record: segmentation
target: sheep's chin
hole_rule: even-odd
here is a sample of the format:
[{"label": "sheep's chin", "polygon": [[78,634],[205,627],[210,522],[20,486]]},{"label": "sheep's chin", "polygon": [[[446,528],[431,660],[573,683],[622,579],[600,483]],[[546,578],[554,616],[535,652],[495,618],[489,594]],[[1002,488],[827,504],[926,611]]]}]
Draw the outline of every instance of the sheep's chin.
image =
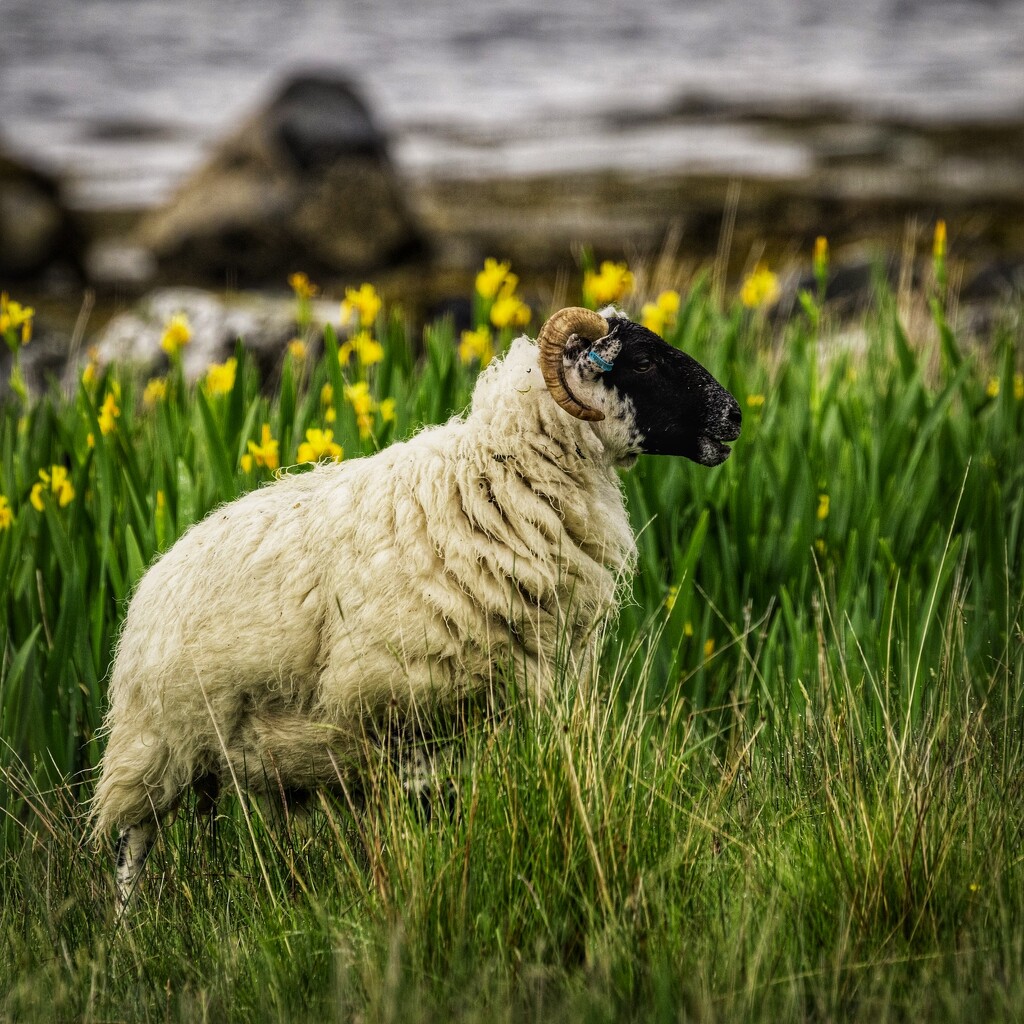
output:
[{"label": "sheep's chin", "polygon": [[704,434],[698,440],[698,450],[699,456],[697,461],[702,465],[712,467],[719,465],[727,460],[731,453],[731,448],[727,445]]}]

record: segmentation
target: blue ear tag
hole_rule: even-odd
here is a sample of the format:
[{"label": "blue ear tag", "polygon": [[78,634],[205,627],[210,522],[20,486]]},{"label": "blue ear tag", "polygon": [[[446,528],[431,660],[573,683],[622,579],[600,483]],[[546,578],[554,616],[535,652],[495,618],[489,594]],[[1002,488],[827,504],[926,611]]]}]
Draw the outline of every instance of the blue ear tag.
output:
[{"label": "blue ear tag", "polygon": [[604,372],[610,372],[613,368],[614,364],[605,360],[595,350],[590,350],[587,357],[593,362]]}]

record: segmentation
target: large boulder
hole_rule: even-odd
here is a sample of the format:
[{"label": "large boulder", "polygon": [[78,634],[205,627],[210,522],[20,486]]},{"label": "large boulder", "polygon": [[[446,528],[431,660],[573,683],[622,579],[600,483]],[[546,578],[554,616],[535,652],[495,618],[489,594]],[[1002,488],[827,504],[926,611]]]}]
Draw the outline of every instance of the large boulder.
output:
[{"label": "large boulder", "polygon": [[[257,293],[234,293],[224,296],[189,287],[160,288],[144,296],[131,308],[113,317],[90,341],[89,350],[101,365],[113,362],[133,365],[146,372],[161,372],[168,360],[160,344],[168,321],[177,314],[183,314],[190,325],[191,339],[182,351],[182,368],[187,379],[194,380],[202,376],[211,363],[222,362],[233,354],[240,339],[260,366],[265,378],[279,366],[289,342],[297,333],[295,300],[290,297],[275,297]],[[338,306],[334,301],[314,301],[311,305],[310,335],[318,339],[324,326],[337,316]]]},{"label": "large boulder", "polygon": [[423,240],[409,213],[400,184],[388,156],[386,141],[360,97],[346,80],[328,75],[307,73],[288,82],[274,99],[220,146],[210,161],[183,185],[167,206],[146,216],[140,226],[139,240],[153,253],[161,278],[181,282],[230,286],[280,284],[291,271],[302,270],[323,279],[351,277],[380,270],[423,253]]},{"label": "large boulder", "polygon": [[51,271],[72,272],[80,277],[83,246],[82,235],[74,218],[64,205],[58,183],[46,174],[6,155],[0,154],[0,281],[9,282],[41,278]]}]

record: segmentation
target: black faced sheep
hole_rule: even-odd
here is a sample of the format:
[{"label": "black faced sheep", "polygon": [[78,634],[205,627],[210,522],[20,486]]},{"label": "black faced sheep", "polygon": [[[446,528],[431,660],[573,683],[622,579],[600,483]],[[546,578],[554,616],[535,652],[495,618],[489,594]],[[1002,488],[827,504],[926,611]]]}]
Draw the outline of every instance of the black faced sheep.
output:
[{"label": "black faced sheep", "polygon": [[418,702],[440,705],[490,688],[498,668],[513,663],[524,688],[541,698],[552,687],[559,660],[580,671],[590,653],[596,625],[612,613],[635,560],[635,545],[617,472],[642,453],[680,455],[711,467],[725,460],[741,426],[739,405],[697,361],[619,314],[566,308],[546,321],[535,344],[524,336],[479,376],[469,412],[368,457],[286,476],[215,510],[178,540],[143,576],[128,608],[112,671],[106,727],[108,740],[93,804],[96,833],[119,827],[118,886],[123,901],[129,897],[160,822],[188,788],[222,780],[256,790],[304,790],[337,782],[359,760],[367,723],[386,708],[412,715]]}]

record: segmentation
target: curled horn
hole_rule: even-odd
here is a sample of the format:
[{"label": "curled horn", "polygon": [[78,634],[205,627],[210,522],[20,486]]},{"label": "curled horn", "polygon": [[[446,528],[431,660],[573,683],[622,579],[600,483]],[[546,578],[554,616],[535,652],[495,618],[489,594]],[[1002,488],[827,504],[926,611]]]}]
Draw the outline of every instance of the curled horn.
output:
[{"label": "curled horn", "polygon": [[604,419],[604,414],[579,402],[571,393],[567,387],[564,374],[563,353],[567,343],[572,336],[576,335],[592,343],[608,334],[609,326],[606,320],[594,311],[580,307],[568,307],[554,314],[545,323],[538,334],[539,362],[546,385],[557,404],[576,418],[588,421],[598,421]]}]

